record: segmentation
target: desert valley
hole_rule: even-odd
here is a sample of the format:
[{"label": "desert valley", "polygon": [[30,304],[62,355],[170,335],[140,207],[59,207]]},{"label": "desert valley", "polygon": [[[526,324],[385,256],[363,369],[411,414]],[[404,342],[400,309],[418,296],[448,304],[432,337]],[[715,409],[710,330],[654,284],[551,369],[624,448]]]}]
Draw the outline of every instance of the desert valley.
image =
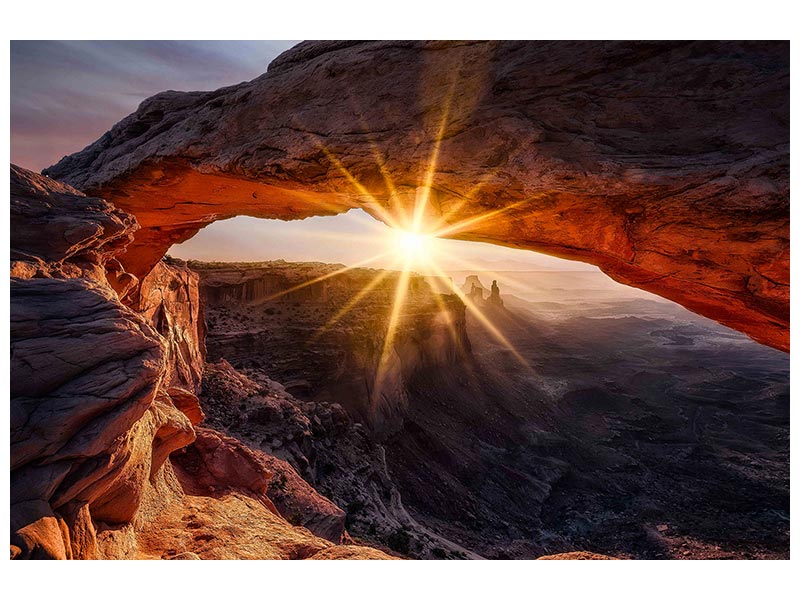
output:
[{"label": "desert valley", "polygon": [[[788,546],[788,357],[672,304],[617,285],[598,272],[506,272],[528,298],[501,294],[502,305],[491,305],[488,287],[476,304],[520,354],[523,364],[451,293],[438,304],[422,275],[395,342],[397,361],[378,399],[370,396],[396,283],[390,277],[332,324],[331,320],[375,276],[372,269],[358,269],[282,294],[342,265],[274,262],[212,264],[171,262],[173,268],[188,268],[199,275],[200,304],[205,314],[207,362],[200,398],[208,424],[286,462],[341,509],[350,535],[416,558],[529,558],[581,549],[618,557],[645,558],[785,557]],[[502,274],[465,275],[473,280]]]}]

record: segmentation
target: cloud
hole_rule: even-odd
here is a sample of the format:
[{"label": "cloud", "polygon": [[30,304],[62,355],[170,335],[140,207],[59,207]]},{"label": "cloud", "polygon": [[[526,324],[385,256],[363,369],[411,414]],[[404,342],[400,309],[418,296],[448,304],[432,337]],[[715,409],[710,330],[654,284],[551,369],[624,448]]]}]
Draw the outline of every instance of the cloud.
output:
[{"label": "cloud", "polygon": [[210,90],[252,79],[262,74],[271,60],[297,42],[291,41],[16,41],[11,43],[11,162],[37,171],[58,161],[62,156],[78,151],[97,139],[115,123],[136,109],[140,102],[153,94],[169,89],[183,91]]}]

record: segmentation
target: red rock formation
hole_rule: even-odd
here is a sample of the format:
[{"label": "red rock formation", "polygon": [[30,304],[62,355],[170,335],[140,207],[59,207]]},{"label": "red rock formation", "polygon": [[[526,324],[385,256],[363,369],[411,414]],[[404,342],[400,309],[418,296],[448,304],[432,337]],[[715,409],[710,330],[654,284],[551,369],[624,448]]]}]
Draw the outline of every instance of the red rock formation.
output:
[{"label": "red rock formation", "polygon": [[202,422],[205,416],[198,399],[196,395],[180,387],[168,387],[167,393],[175,407],[187,416],[193,425],[197,425]]},{"label": "red rock formation", "polygon": [[237,490],[250,494],[265,505],[273,514],[279,514],[273,503],[266,495],[268,484],[273,475],[260,455],[237,440],[210,429],[197,428],[195,442],[175,454],[173,462],[179,468],[184,480],[189,481],[189,486],[192,492],[198,492],[204,495],[212,495]]},{"label": "red rock formation", "polygon": [[[222,486],[209,491],[211,495],[202,494],[189,474],[166,463],[143,499],[138,518],[135,543],[116,558],[177,559],[181,560],[212,559],[305,559],[336,547],[329,541],[316,536],[306,528],[293,525],[275,512],[273,508],[249,491]],[[239,465],[241,460],[250,463],[250,458],[239,452],[243,447],[235,441],[210,432],[208,440],[217,439],[209,447],[218,450],[222,445],[225,463]],[[348,546],[354,556],[341,555],[342,558],[357,557],[376,559],[390,559],[386,554],[360,546]],[[225,471],[224,476],[228,483],[233,483],[237,474]],[[206,457],[213,463],[217,459]]]},{"label": "red rock formation", "polygon": [[171,386],[181,387],[192,392],[197,392],[205,362],[205,325],[199,297],[197,275],[189,269],[177,263],[160,261],[141,281],[139,295],[132,308],[149,319],[154,328],[160,333],[167,343],[167,351],[166,360],[169,365],[169,378],[167,382]]},{"label": "red rock formation", "polygon": [[118,524],[132,520],[160,447],[162,456],[193,437],[190,422],[158,391],[165,372],[163,340],[145,319],[122,304],[106,278],[106,267],[129,239],[136,226],[133,219],[104,202],[27,171],[12,167],[12,236],[11,321],[11,507],[12,551],[21,557],[90,558],[97,552],[92,519]]},{"label": "red rock formation", "polygon": [[[325,42],[301,44],[274,60],[265,76],[214,92],[162,93],[148,100],[94,144],[50,168],[46,173],[106,198],[137,217],[142,227],[121,264],[142,278],[170,246],[217,219],[241,214],[286,219],[341,212],[358,205],[380,219],[384,209],[397,216],[414,205],[417,189],[432,180],[429,213],[451,222],[473,219],[451,237],[505,244],[596,264],[616,280],[659,294],[748,334],[759,342],[789,350],[788,44],[739,42]],[[492,219],[479,218],[502,210]]]},{"label": "red rock formation", "polygon": [[306,559],[311,558],[368,559],[387,560],[392,558],[381,551],[357,545],[337,546],[302,527],[293,526],[284,519],[270,511],[260,501],[236,491],[219,497],[199,496],[183,494],[167,489],[161,489],[170,499],[161,511],[153,512],[152,517],[138,532],[138,550],[130,557],[151,559],[156,558],[187,560],[208,559],[212,560],[231,559]]},{"label": "red rock formation", "polygon": [[[198,312],[197,278],[185,269],[163,266],[142,282],[139,298],[144,316],[119,301],[138,281],[123,270],[115,258],[136,229],[136,220],[107,203],[35,174],[12,166],[11,305],[11,558],[155,558],[181,554],[171,548],[180,538],[183,552],[207,558],[305,558],[332,545],[280,517],[266,494],[268,471],[253,452],[217,433],[202,429],[201,443],[214,446],[203,454],[203,485],[214,496],[188,496],[169,463],[169,454],[195,441],[194,426],[204,418],[195,395],[185,387],[199,384],[198,361],[202,362],[202,319]],[[200,539],[183,518],[199,511],[220,518]],[[164,528],[180,529],[180,533],[165,538]],[[229,493],[218,498],[219,489]]]},{"label": "red rock formation", "polygon": [[263,504],[275,514],[280,515],[294,525],[303,526],[316,535],[335,543],[342,542],[345,525],[345,513],[317,492],[301,478],[289,464],[282,460],[245,446],[242,442],[210,429],[198,428],[196,442],[173,455],[172,462],[177,467],[179,478],[194,492],[215,496],[235,491],[248,494]]},{"label": "red rock formation", "polygon": [[118,280],[126,283],[135,279],[130,274],[124,273],[115,258],[133,238],[138,226],[134,218],[101,199],[89,197],[69,186],[11,164],[10,193],[11,255],[11,276],[21,279],[36,277],[74,277],[85,276],[106,282],[106,274],[113,287]]}]

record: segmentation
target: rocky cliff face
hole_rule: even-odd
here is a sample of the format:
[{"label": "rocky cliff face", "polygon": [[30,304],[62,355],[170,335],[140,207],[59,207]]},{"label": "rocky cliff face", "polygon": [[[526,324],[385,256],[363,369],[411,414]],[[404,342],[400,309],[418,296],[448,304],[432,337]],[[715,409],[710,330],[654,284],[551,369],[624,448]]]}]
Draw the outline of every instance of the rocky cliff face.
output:
[{"label": "rocky cliff face", "polygon": [[[286,389],[303,400],[340,402],[357,420],[364,422],[378,437],[387,435],[399,427],[408,404],[406,382],[420,370],[454,366],[470,351],[465,322],[465,307],[458,297],[434,293],[422,275],[409,278],[408,296],[396,330],[387,347],[387,328],[400,274],[369,269],[353,269],[337,275],[340,266],[315,263],[287,263],[283,261],[260,263],[216,264],[191,261],[189,267],[200,275],[200,292],[209,323],[207,342],[210,361],[226,359],[238,368],[255,368],[282,382]],[[342,313],[342,308],[350,304],[350,311]]]},{"label": "rocky cliff face", "polygon": [[415,558],[479,558],[476,554],[423,525],[407,511],[397,486],[388,472],[386,449],[362,423],[355,421],[341,405],[335,402],[301,401],[258,368],[247,368],[247,374],[234,369],[225,359],[206,366],[201,395],[207,425],[243,442],[256,453],[270,461],[275,474],[269,483],[268,494],[282,514],[291,522],[300,524],[326,540],[339,540],[345,528],[349,534]]},{"label": "rocky cliff face", "polygon": [[164,348],[158,334],[145,319],[121,304],[105,271],[136,228],[135,220],[100,199],[88,198],[73,189],[12,166],[12,214],[11,317],[12,385],[11,420],[12,555],[35,558],[94,557],[97,553],[96,520],[114,525],[131,522],[153,464],[153,453],[156,437],[162,449],[171,447],[186,434],[191,435],[191,425],[159,389],[165,373]]},{"label": "rocky cliff face", "polygon": [[199,296],[198,277],[194,272],[182,266],[161,261],[154,268],[142,281],[134,308],[147,319],[165,340],[167,345],[166,361],[169,366],[169,385],[195,392],[199,386],[205,362],[205,323]]},{"label": "rocky cliff face", "polygon": [[[289,465],[264,461],[240,443],[204,429],[180,467],[173,469],[169,455],[193,443],[203,413],[192,390],[198,386],[202,361],[202,329],[196,275],[173,266],[161,265],[141,281],[124,270],[116,258],[137,228],[136,220],[106,202],[14,166],[11,171],[11,380],[11,558],[188,558],[305,558],[330,548],[333,544],[287,522],[266,495],[272,464],[285,471]],[[125,303],[134,287],[141,290],[136,311]],[[372,558],[383,555],[370,549],[363,551]],[[307,504],[311,513],[325,502]],[[354,546],[348,555],[363,552]]]},{"label": "rocky cliff face", "polygon": [[359,206],[382,220],[396,219],[414,208],[420,187],[433,186],[426,207],[429,216],[457,226],[446,235],[531,249],[595,264],[616,280],[659,294],[777,348],[789,349],[789,143],[788,44],[767,42],[308,42],[282,54],[258,79],[212,92],[166,92],[151,98],[92,145],[46,171],[89,193],[100,194],[137,218],[141,226],[121,263],[141,279],[173,243],[186,239],[213,220],[241,214],[287,219],[341,212]]}]

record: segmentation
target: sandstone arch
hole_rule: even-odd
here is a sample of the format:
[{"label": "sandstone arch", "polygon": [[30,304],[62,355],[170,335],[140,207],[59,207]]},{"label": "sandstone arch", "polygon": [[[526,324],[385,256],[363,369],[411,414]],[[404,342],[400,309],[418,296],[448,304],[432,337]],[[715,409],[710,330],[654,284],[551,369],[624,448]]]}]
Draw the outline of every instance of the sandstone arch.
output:
[{"label": "sandstone arch", "polygon": [[95,143],[46,170],[46,174],[111,202],[136,217],[142,227],[121,261],[137,277],[145,275],[173,243],[187,239],[211,221],[241,215],[288,219],[341,212],[358,206],[379,217],[384,209],[395,216],[413,203],[417,188],[431,185],[430,210],[455,222],[502,210],[498,217],[474,222],[453,237],[505,244],[596,264],[616,280],[654,292],[744,332],[760,342],[788,351],[789,335],[788,43],[410,42],[329,42],[301,44],[277,58],[261,78],[212,92],[165,92],[149,99]]}]

